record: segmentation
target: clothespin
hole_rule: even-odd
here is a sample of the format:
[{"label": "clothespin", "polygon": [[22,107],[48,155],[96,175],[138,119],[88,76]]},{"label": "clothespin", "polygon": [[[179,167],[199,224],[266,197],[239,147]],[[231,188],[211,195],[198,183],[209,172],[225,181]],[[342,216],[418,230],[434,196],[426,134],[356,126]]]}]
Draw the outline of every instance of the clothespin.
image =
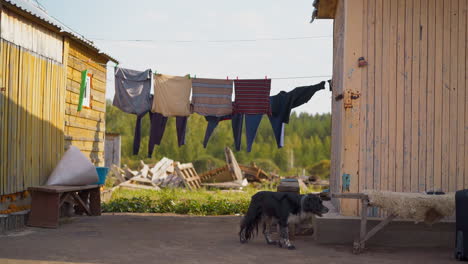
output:
[{"label": "clothespin", "polygon": [[238,80],[238,76],[236,76],[236,80]]},{"label": "clothespin", "polygon": [[195,80],[197,78],[195,73],[194,78]]},{"label": "clothespin", "polygon": [[229,80],[228,76],[227,75],[226,80]]},{"label": "clothespin", "polygon": [[265,74],[265,80],[267,80],[267,76]]}]

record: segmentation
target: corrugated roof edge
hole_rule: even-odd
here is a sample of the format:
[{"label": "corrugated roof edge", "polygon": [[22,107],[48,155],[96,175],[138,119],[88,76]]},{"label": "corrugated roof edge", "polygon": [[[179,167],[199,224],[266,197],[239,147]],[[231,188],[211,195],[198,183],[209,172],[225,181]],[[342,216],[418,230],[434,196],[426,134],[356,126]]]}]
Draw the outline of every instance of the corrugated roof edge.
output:
[{"label": "corrugated roof edge", "polygon": [[[117,63],[119,63],[117,59],[102,51],[91,41],[78,34],[65,25],[49,15],[43,10],[36,6],[31,5],[30,1],[18,0],[1,0],[0,3],[4,3],[13,8],[15,8],[32,16],[56,28],[59,34],[69,37],[79,42],[85,46],[95,51],[102,56],[106,57],[110,61]],[[26,7],[28,5],[29,9]],[[23,4],[24,6],[20,5]]]}]

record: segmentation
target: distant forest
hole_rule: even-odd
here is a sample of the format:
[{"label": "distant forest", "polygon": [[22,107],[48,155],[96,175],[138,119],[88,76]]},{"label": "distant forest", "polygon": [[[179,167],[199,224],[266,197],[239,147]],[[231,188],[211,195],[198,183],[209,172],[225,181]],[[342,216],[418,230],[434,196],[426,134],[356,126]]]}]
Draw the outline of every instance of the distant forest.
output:
[{"label": "distant forest", "polygon": [[[155,147],[152,158],[147,158],[147,149],[150,131],[149,115],[144,116],[142,124],[142,139],[139,155],[132,155],[133,138],[136,119],[135,115],[127,114],[112,106],[112,102],[108,99],[106,109],[106,132],[120,133],[122,137],[122,164],[126,164],[130,167],[136,167],[140,159],[148,163],[155,163],[164,156],[180,162],[192,162],[199,173],[225,164],[224,147],[229,146],[234,152],[234,144],[230,120],[220,122],[213,134],[206,149],[202,145],[207,123],[202,115],[195,114],[191,115],[188,122],[186,138],[186,145],[178,148],[175,124],[175,118],[169,118],[161,145]],[[331,138],[331,114],[313,115],[305,113],[297,114],[293,112],[290,119],[290,123],[285,127],[285,147],[278,150],[269,119],[265,116],[262,120],[251,153],[246,153],[246,139],[244,134],[242,140],[242,150],[234,153],[239,163],[248,165],[254,162],[265,170],[285,176],[290,175],[301,175],[304,169],[308,172],[315,167],[324,165],[329,166]]]}]

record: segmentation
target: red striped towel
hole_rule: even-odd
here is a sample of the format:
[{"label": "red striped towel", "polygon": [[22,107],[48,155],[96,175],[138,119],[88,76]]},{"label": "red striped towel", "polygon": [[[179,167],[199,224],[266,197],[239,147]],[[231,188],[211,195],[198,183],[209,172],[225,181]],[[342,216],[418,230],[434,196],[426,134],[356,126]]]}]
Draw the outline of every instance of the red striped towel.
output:
[{"label": "red striped towel", "polygon": [[271,79],[253,79],[249,80],[234,80],[235,88],[235,94],[234,113],[249,114],[264,114],[271,115],[270,102],[269,98],[271,86]]}]

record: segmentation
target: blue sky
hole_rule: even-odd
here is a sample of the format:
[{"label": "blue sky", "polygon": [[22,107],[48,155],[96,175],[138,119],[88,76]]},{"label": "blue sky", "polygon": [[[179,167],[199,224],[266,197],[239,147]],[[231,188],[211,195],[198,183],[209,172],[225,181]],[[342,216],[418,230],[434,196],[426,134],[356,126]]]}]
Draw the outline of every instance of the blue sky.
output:
[{"label": "blue sky", "polygon": [[[109,0],[83,0],[79,1],[59,0],[38,0],[50,14],[87,38],[95,41],[98,46],[120,61],[120,66],[138,70],[153,69],[160,73],[175,75],[191,74],[200,77],[225,78],[248,78],[312,76],[331,76],[332,68],[332,20],[316,20],[313,24],[309,23],[312,11],[312,0],[297,0],[293,1],[275,0],[246,0],[230,1],[208,0],[191,1]],[[295,109],[299,112],[320,113],[330,112],[331,93],[327,90],[318,93],[305,105]],[[275,94],[282,90],[288,91],[298,86],[318,83],[329,78],[273,80],[271,95]],[[240,42],[209,42],[213,40],[235,40],[277,38],[316,37],[320,38],[289,40],[264,40]],[[151,42],[139,42],[117,41],[132,39],[156,40]],[[112,98],[114,93],[111,81],[106,97]],[[175,42],[180,40],[191,42]]]}]

